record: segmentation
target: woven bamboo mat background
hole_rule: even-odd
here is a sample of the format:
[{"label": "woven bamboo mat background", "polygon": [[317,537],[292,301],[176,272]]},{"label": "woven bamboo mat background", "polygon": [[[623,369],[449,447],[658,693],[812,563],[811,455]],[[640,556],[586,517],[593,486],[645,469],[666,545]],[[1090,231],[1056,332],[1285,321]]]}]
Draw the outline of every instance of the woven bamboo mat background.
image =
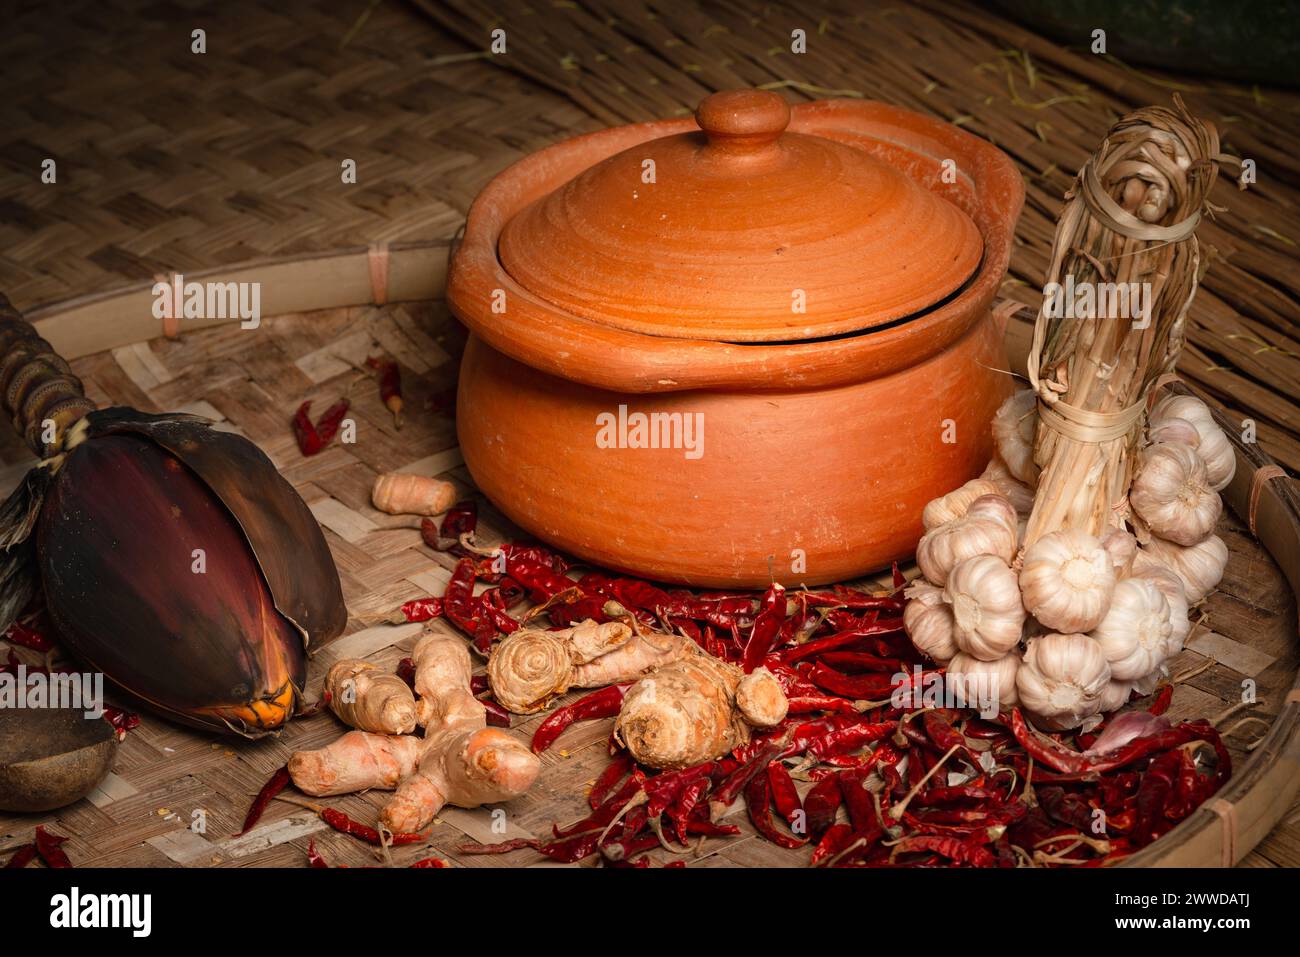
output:
[{"label": "woven bamboo mat background", "polygon": [[[316,650],[309,669],[308,695],[317,695],[324,672],[340,657],[364,657],[390,670],[411,650],[423,626],[378,624],[402,601],[444,591],[455,559],[424,547],[413,518],[380,514],[369,503],[376,474],[399,469],[443,477],[468,496],[477,495],[456,444],[454,413],[447,396],[455,381],[465,333],[440,303],[340,309],[265,318],[256,332],[230,325],[137,344],[73,361],[73,368],[100,405],[129,403],[145,410],[177,409],[204,415],[257,441],[306,501],[320,522],[340,572],[350,620],[343,636]],[[114,771],[90,798],[50,815],[0,815],[0,850],[27,841],[38,822],[70,837],[69,852],[79,866],[304,866],[311,839],[331,863],[374,864],[369,848],[329,830],[308,811],[275,802],[255,831],[233,839],[253,794],[293,750],[321,747],[346,730],[328,711],[292,722],[279,739],[251,743],[202,734],[147,716],[121,747]],[[1171,669],[1178,677],[1170,718],[1217,717],[1240,700],[1243,679],[1257,682],[1259,703],[1223,721],[1225,731],[1243,716],[1274,718],[1300,663],[1293,596],[1277,566],[1239,522],[1229,516],[1218,531],[1233,552],[1226,580],[1201,608],[1206,616]],[[497,857],[459,856],[455,846],[467,837],[484,841],[549,834],[552,823],[564,825],[584,816],[584,794],[606,763],[611,719],[574,726],[543,757],[543,773],[529,795],[505,805],[507,833],[493,832],[490,810],[445,809],[430,832],[430,844],[395,850],[397,865],[435,854],[467,866],[533,866],[539,858],[528,849]],[[688,858],[691,866],[804,866],[811,850],[782,850],[754,835],[740,801],[727,821],[742,828],[740,836],[710,840]],[[355,444],[336,442],[315,457],[301,457],[289,430],[289,414],[304,399],[321,408],[346,394],[358,429]],[[408,416],[399,433],[379,401],[374,381],[355,371],[366,355],[385,350],[401,361]],[[1300,813],[1297,807],[1292,824],[1282,826],[1247,859],[1250,864],[1300,866]],[[376,792],[327,800],[362,821],[374,821],[387,795]],[[479,540],[488,546],[519,534],[482,499]],[[1227,735],[1237,763],[1262,727],[1254,723]],[[6,492],[27,462],[6,451],[11,464],[0,475],[0,495]],[[515,733],[528,740],[543,716],[515,719]],[[196,811],[205,817],[204,833],[191,830]]]},{"label": "woven bamboo mat background", "polygon": [[[1261,183],[1244,194],[1222,181],[1213,199],[1228,209],[1202,232],[1217,252],[1195,309],[1183,372],[1194,384],[1258,421],[1262,445],[1293,470],[1300,467],[1300,352],[1297,348],[1296,206],[1300,190],[1295,94],[1186,82],[1053,45],[971,6],[930,3],[861,11],[818,3],[803,6],[798,17],[755,2],[632,4],[541,2],[528,6],[350,1],[283,4],[237,0],[215,7],[163,0],[140,11],[122,0],[66,4],[58,19],[41,10],[8,18],[0,53],[0,287],[22,308],[218,264],[388,240],[447,238],[489,176],[545,143],[603,124],[685,112],[712,88],[774,84],[793,99],[864,94],[944,117],[998,143],[1021,165],[1030,192],[1006,293],[1028,302],[1040,282],[1061,193],[1104,129],[1120,112],[1182,91],[1192,110],[1219,123],[1228,150],[1258,160]],[[339,563],[352,616],[347,633],[316,661],[353,653],[391,664],[415,641],[414,629],[374,629],[372,617],[419,593],[440,594],[449,569],[408,529],[369,509],[368,491],[375,472],[402,466],[467,482],[443,397],[453,381],[459,333],[438,304],[275,317],[252,342],[230,327],[79,359],[76,365],[98,401],[207,413],[258,440],[313,506]],[[148,719],[122,747],[115,773],[96,796],[52,817],[79,863],[102,865],[301,865],[311,835],[333,861],[366,864],[366,853],[294,808],[279,805],[244,843],[229,841],[250,796],[292,748],[318,746],[340,732],[332,717],[296,722],[280,741],[232,745]],[[1179,715],[1214,715],[1236,698],[1243,675],[1267,687],[1295,671],[1295,618],[1289,593],[1271,561],[1239,531],[1229,534],[1239,572],[1210,600],[1208,629],[1181,668],[1214,659],[1213,667],[1180,687],[1174,706]],[[328,402],[353,384],[348,362],[370,347],[372,336],[401,356],[412,400],[412,422],[397,436],[364,384],[353,395],[366,441],[304,460],[297,456],[284,419],[302,398]],[[568,733],[534,793],[511,807],[510,827],[539,833],[578,814],[583,786],[599,770],[606,725],[596,723]],[[697,866],[800,862],[749,836],[712,844]],[[1246,862],[1300,866],[1300,808]],[[432,842],[445,853],[466,833],[489,839],[484,813],[448,811]],[[27,838],[37,818],[0,817],[0,849]],[[24,464],[8,436],[0,444],[0,484],[7,488]],[[509,53],[495,58],[483,52],[490,26],[508,29]],[[335,802],[360,816],[373,815],[382,797],[368,794]],[[808,54],[788,52],[794,27],[808,30]],[[188,52],[194,26],[207,30],[208,54]],[[466,860],[472,866],[530,862],[518,855]],[[45,157],[58,161],[58,184],[39,182]],[[207,836],[187,830],[195,808],[208,814]],[[358,183],[340,182],[340,162],[357,160]],[[488,512],[487,528],[504,537],[511,530]]]}]

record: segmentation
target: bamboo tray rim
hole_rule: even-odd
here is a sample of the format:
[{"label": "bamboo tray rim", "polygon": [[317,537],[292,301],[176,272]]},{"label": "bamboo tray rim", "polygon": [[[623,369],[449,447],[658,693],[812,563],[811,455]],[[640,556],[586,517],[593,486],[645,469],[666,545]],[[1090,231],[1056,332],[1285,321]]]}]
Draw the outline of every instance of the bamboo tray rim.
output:
[{"label": "bamboo tray rim", "polygon": [[[187,279],[205,282],[263,282],[263,317],[325,309],[443,298],[452,239],[361,246],[302,255],[253,260],[185,274]],[[1231,866],[1242,860],[1279,822],[1300,791],[1300,671],[1263,740],[1218,794],[1156,842],[1119,862],[1121,867]],[[234,322],[238,318],[183,320],[179,330],[153,316],[152,289],[172,276],[160,276],[151,281],[38,306],[26,313],[38,332],[70,359],[142,342],[165,333],[177,334]],[[1235,424],[1215,408],[1215,418],[1231,439],[1237,458],[1237,474],[1223,493],[1225,503],[1239,516],[1280,567],[1291,586],[1293,601],[1300,595],[1300,493],[1286,472],[1257,446],[1242,442]],[[1178,394],[1193,394],[1180,380],[1165,386]]]}]

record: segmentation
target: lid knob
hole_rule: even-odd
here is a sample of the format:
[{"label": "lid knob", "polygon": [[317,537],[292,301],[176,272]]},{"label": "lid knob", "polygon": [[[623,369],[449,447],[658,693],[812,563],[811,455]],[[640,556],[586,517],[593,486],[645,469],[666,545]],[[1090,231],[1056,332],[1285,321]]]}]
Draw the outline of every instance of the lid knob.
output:
[{"label": "lid knob", "polygon": [[790,119],[790,108],[784,99],[774,92],[757,90],[735,90],[711,94],[700,103],[695,114],[698,125],[707,135],[710,148],[730,153],[753,154],[768,151],[786,128]]}]

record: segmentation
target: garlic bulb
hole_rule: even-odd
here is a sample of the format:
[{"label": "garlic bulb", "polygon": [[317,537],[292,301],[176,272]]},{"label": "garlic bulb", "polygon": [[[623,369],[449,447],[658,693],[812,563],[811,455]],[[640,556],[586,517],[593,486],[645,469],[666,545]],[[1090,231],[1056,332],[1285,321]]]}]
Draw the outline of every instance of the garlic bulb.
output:
[{"label": "garlic bulb", "polygon": [[1150,695],[1160,684],[1169,678],[1169,667],[1167,661],[1149,674],[1133,682],[1133,691],[1141,696]]},{"label": "garlic bulb", "polygon": [[1209,487],[1205,466],[1197,452],[1186,444],[1167,442],[1149,446],[1141,455],[1139,468],[1132,481],[1128,499],[1136,513],[1156,535],[1182,545],[1192,545],[1204,539],[1213,529],[1221,513],[1222,505],[1219,495]]},{"label": "garlic bulb", "polygon": [[1159,430],[1169,419],[1181,419],[1191,423],[1199,434],[1200,442],[1195,448],[1204,462],[1210,487],[1215,491],[1220,491],[1230,483],[1235,473],[1236,459],[1230,440],[1216,422],[1208,406],[1199,398],[1189,395],[1170,395],[1156,404],[1149,417],[1150,427]]},{"label": "garlic bulb", "polygon": [[980,478],[994,484],[999,492],[1008,499],[1021,517],[1027,517],[1032,510],[1035,497],[1035,489],[1015,478],[1011,473],[999,455],[994,454]]},{"label": "garlic bulb", "polygon": [[983,495],[992,494],[1000,494],[998,486],[993,482],[980,478],[969,481],[957,489],[931,501],[925,506],[922,517],[923,527],[928,531],[955,519],[963,517],[974,500]]},{"label": "garlic bulb", "polygon": [[1135,569],[1141,570],[1154,566],[1167,567],[1178,575],[1183,583],[1189,605],[1198,603],[1213,590],[1222,578],[1228,561],[1228,548],[1217,535],[1211,535],[1192,546],[1183,546],[1156,537],[1140,548],[1134,564]]},{"label": "garlic bulb", "polygon": [[1167,658],[1172,658],[1182,651],[1191,628],[1186,590],[1180,577],[1174,572],[1160,565],[1148,564],[1147,566],[1133,571],[1131,578],[1149,580],[1160,590],[1168,606],[1171,631]]},{"label": "garlic bulb", "polygon": [[905,629],[918,651],[942,665],[947,664],[959,651],[954,634],[954,620],[951,606],[943,599],[943,589],[918,579],[908,586],[904,594],[909,600],[905,605],[903,617]]},{"label": "garlic bulb", "polygon": [[979,555],[965,560],[954,566],[944,590],[944,598],[952,607],[956,642],[961,651],[983,661],[996,661],[1013,649],[1019,642],[1026,615],[1021,599],[1016,573],[1001,558],[991,555]]},{"label": "garlic bulb", "polygon": [[1129,577],[1138,548],[1137,540],[1134,536],[1123,529],[1113,528],[1101,538],[1102,547],[1106,550],[1116,571],[1117,578]]},{"label": "garlic bulb", "polygon": [[1054,634],[1039,637],[1029,646],[1017,675],[1017,689],[1024,707],[1032,713],[1041,725],[1053,730],[1061,730],[1077,727],[1086,718],[1100,711],[1101,698],[1111,679],[1111,672],[1102,649],[1096,641],[1084,634]]},{"label": "garlic bulb", "polygon": [[971,504],[964,517],[951,521],[926,533],[917,546],[917,562],[926,578],[934,584],[945,585],[951,569],[964,559],[983,554],[996,555],[1009,564],[1014,557],[1017,544],[1017,516],[1009,501],[1000,495],[986,495],[978,498]]},{"label": "garlic bulb", "polygon": [[1168,602],[1154,582],[1143,578],[1129,578],[1116,583],[1108,613],[1090,635],[1100,646],[1110,666],[1112,678],[1118,681],[1132,681],[1149,673],[1169,657],[1172,630]]},{"label": "garlic bulb", "polygon": [[992,434],[997,452],[1014,478],[1031,486],[1036,486],[1040,469],[1034,461],[1034,443],[1038,419],[1036,408],[1038,399],[1032,388],[1016,391],[1000,406],[992,422]]},{"label": "garlic bulb", "polygon": [[1156,424],[1148,425],[1148,436],[1149,444],[1156,444],[1164,442],[1180,442],[1198,450],[1200,443],[1200,434],[1192,423],[1180,418],[1167,418]]},{"label": "garlic bulb", "polygon": [[1124,681],[1117,681],[1112,679],[1103,690],[1099,704],[1099,712],[1106,713],[1116,711],[1125,705],[1131,696],[1133,688],[1132,682]]},{"label": "garlic bulb", "polygon": [[1021,656],[1015,652],[993,661],[984,661],[965,653],[959,653],[947,664],[946,673],[949,682],[961,690],[968,707],[976,707],[983,713],[989,710],[986,706],[991,705],[1005,710],[1017,706],[1020,702],[1017,686],[1017,674],[1021,666]]},{"label": "garlic bulb", "polygon": [[1022,597],[1026,609],[1044,625],[1061,632],[1076,633],[1089,631],[1101,621],[1109,607],[1116,577],[1111,557],[1096,538],[1078,530],[1060,530],[1042,537],[1025,551],[1020,578]]}]

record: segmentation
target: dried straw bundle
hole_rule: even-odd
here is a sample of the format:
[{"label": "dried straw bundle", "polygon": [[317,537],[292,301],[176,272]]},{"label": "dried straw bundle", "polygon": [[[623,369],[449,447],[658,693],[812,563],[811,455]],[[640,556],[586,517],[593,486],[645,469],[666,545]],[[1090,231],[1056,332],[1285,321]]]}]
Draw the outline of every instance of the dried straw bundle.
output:
[{"label": "dried straw bundle", "polygon": [[1117,316],[1119,298],[1095,295],[1096,308],[1073,316],[1058,308],[1064,299],[1046,296],[1036,321],[1028,372],[1039,402],[1035,460],[1041,471],[1023,546],[1028,547],[1045,534],[1069,527],[1097,535],[1128,518],[1127,494],[1132,472],[1132,459],[1144,425],[1147,395],[1162,374],[1171,373],[1184,341],[1184,319],[1198,283],[1199,251],[1195,234],[1217,172],[1218,137],[1214,127],[1191,116],[1177,97],[1174,108],[1142,108],[1121,119],[1076,177],[1057,227],[1046,287],[1081,290],[1149,290],[1144,316],[1134,307]]}]

